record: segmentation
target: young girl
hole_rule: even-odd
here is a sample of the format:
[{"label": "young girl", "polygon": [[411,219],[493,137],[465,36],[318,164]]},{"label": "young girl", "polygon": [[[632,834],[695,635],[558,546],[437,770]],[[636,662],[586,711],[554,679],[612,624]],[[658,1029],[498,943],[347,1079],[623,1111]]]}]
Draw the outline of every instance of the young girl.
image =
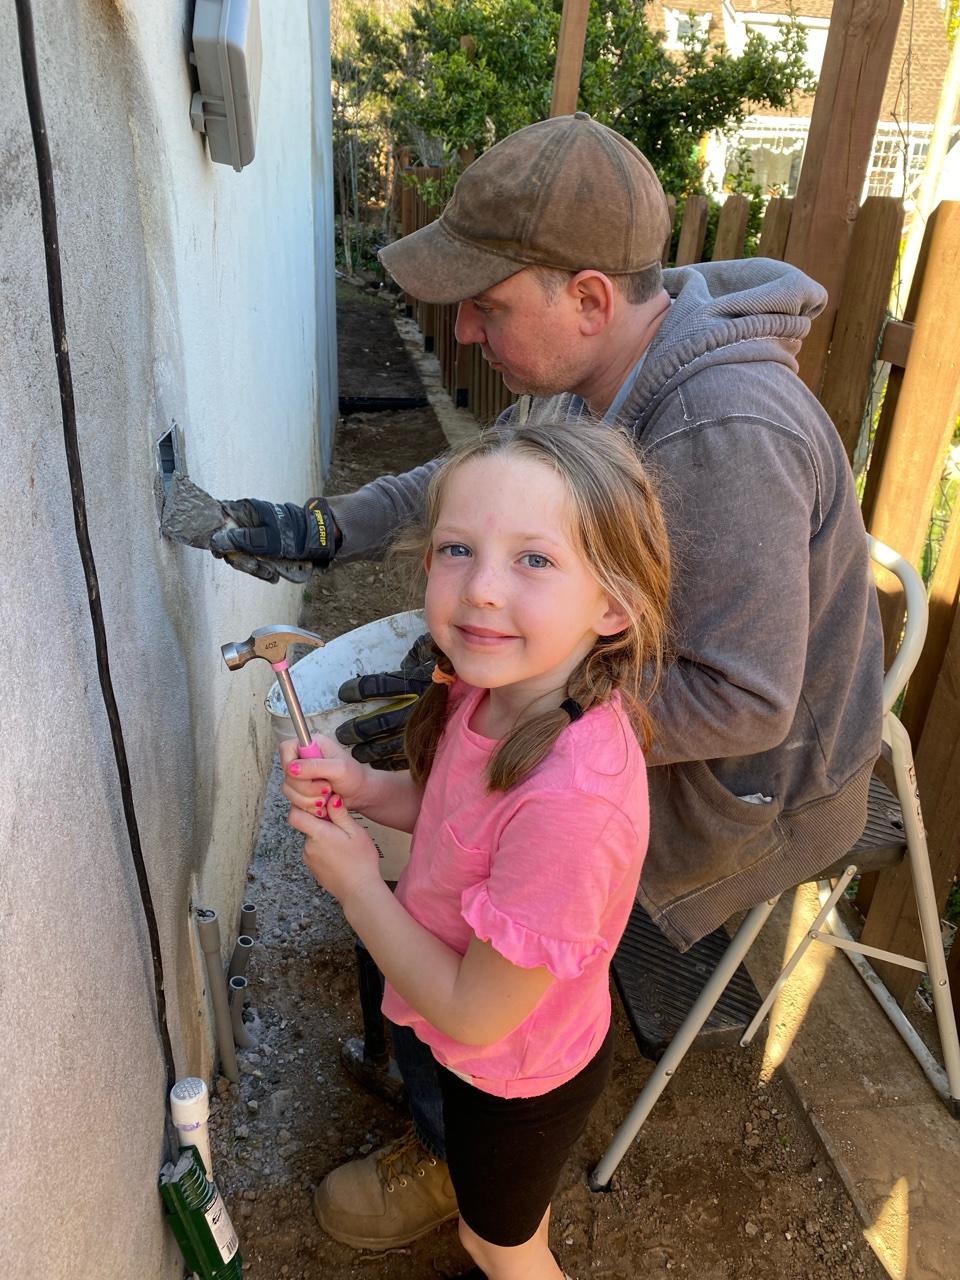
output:
[{"label": "young girl", "polygon": [[[295,760],[295,743],[283,747],[292,825],[306,835],[304,862],[334,896],[386,977],[384,1013],[428,1046],[439,1067],[444,1139],[464,1246],[489,1280],[561,1280],[547,1241],[549,1205],[563,1165],[608,1077],[611,1057],[609,967],[634,901],[648,835],[645,769],[638,738],[650,741],[645,703],[659,672],[669,581],[667,542],[659,506],[631,441],[611,427],[578,423],[490,431],[451,455],[431,478],[422,551],[426,580],[425,612],[438,657],[435,681],[406,728],[410,773],[383,773],[359,764],[331,739],[320,739],[325,759]],[[411,858],[393,895],[380,878],[376,848],[347,810],[413,833]]]}]

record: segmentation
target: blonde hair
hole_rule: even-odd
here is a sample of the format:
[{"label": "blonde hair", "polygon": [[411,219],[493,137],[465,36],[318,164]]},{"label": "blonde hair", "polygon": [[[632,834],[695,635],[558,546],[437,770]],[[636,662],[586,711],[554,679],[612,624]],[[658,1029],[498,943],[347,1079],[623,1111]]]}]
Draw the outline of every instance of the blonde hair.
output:
[{"label": "blonde hair", "polygon": [[[534,460],[549,467],[564,481],[571,502],[573,535],[600,587],[630,619],[623,632],[601,637],[570,676],[564,693],[585,711],[608,701],[617,690],[636,733],[647,747],[654,733],[647,705],[658,683],[664,658],[670,579],[669,546],[662,512],[652,482],[630,438],[618,429],[602,423],[581,421],[493,428],[453,451],[433,474],[426,493],[425,526],[405,532],[400,547],[422,560],[437,522],[450,477],[469,460],[497,455]],[[572,718],[560,707],[523,720],[499,743],[489,766],[489,790],[506,791],[523,779],[544,759]],[[414,781],[423,782],[428,775],[447,717],[448,685],[435,682],[419,701],[406,725],[405,747]],[[448,658],[434,645],[439,668],[450,676],[453,670]]]}]

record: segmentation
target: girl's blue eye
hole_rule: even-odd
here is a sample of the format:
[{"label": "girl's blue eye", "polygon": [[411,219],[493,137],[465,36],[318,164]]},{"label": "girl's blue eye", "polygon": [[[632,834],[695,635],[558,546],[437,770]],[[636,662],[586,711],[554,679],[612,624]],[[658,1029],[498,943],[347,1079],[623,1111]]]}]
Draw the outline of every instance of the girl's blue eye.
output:
[{"label": "girl's blue eye", "polygon": [[470,550],[463,544],[444,544],[438,549],[440,555],[446,555],[452,558],[460,558],[471,555]]},{"label": "girl's blue eye", "polygon": [[550,567],[551,562],[547,556],[539,553],[526,553],[521,559],[530,567],[536,569]]}]

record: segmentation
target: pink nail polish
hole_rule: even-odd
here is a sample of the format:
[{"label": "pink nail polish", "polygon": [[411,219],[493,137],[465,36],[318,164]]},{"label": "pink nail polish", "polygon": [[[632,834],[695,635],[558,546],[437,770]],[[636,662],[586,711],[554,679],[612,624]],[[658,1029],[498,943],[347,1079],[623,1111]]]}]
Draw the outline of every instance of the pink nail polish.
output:
[{"label": "pink nail polish", "polygon": [[342,807],[343,802],[341,796],[336,796],[332,802],[332,807],[338,808]]},{"label": "pink nail polish", "polygon": [[301,769],[299,762],[293,761],[288,766],[288,772],[295,776],[299,776]]}]

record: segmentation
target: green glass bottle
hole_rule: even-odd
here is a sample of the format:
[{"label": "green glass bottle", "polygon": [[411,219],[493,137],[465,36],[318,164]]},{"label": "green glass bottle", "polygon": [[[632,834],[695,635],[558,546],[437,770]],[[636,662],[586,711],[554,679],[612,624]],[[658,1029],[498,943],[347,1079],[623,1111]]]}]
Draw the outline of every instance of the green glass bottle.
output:
[{"label": "green glass bottle", "polygon": [[242,1260],[237,1236],[222,1198],[214,1182],[208,1178],[199,1149],[192,1147],[182,1148],[176,1164],[166,1163],[161,1170],[159,1182],[161,1194],[168,1210],[170,1225],[181,1249],[186,1265],[201,1280],[242,1280]]}]

